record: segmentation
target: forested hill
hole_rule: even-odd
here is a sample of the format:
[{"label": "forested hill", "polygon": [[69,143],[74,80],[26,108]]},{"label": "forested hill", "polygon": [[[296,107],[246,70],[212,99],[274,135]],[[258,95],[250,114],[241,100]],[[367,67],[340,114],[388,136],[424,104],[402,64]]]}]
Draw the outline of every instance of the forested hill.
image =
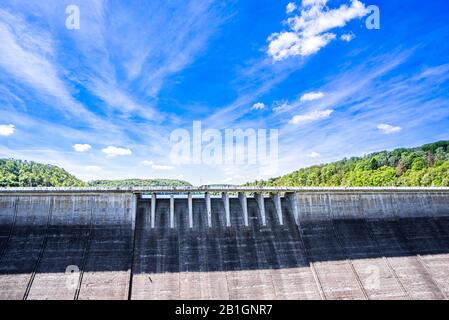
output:
[{"label": "forested hill", "polygon": [[0,159],[0,187],[84,187],[88,186],[97,187],[135,187],[158,186],[190,186],[190,183],[184,181],[167,179],[140,179],[118,180],[99,180],[86,183],[72,175],[63,169],[56,166],[27,161],[8,159]]},{"label": "forested hill", "polygon": [[128,179],[126,180],[100,180],[90,181],[88,184],[93,187],[141,187],[162,186],[191,186],[191,184],[185,181],[168,179]]},{"label": "forested hill", "polygon": [[35,162],[7,159],[0,159],[0,187],[62,187],[75,186],[79,187],[86,186],[86,183],[78,179],[63,169],[56,166],[36,163]]},{"label": "forested hill", "polygon": [[256,181],[247,185],[268,186],[381,186],[449,186],[449,141],[442,141],[430,144],[416,148],[407,149],[403,148],[392,151],[386,151],[375,153],[362,157],[356,157],[331,163],[304,168],[281,177],[265,180]]}]

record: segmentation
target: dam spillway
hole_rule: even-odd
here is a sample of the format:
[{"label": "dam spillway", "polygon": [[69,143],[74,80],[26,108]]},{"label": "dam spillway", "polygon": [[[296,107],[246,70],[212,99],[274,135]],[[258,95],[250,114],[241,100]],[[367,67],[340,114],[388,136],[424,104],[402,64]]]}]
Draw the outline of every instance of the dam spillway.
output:
[{"label": "dam spillway", "polygon": [[27,189],[0,189],[0,299],[309,299],[447,299],[449,292],[449,188],[230,188],[162,187],[158,188],[91,189],[53,188]]}]

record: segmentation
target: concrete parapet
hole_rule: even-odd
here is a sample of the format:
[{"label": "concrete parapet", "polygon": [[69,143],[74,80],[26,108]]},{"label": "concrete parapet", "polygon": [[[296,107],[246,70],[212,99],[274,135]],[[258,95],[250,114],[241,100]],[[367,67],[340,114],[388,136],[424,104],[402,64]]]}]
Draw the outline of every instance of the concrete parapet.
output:
[{"label": "concrete parapet", "polygon": [[356,219],[360,218],[373,219],[408,218],[418,217],[449,216],[449,194],[442,192],[441,193],[430,190],[427,192],[407,192],[403,190],[396,192],[392,190],[388,192],[379,192],[355,191],[351,193],[343,192],[332,192],[296,193],[296,200],[299,213],[299,220],[306,221],[340,219]]},{"label": "concrete parapet", "polygon": [[[401,188],[384,190],[358,189],[339,189],[328,189],[285,192],[285,197],[279,192],[270,192],[271,201],[266,203],[263,192],[255,192],[254,196],[261,225],[265,226],[268,220],[266,211],[269,206],[282,226],[287,215],[293,216],[296,222],[320,220],[343,219],[380,219],[449,216],[449,193],[444,189],[407,189]],[[19,226],[49,226],[70,225],[99,227],[117,225],[132,226],[136,218],[136,203],[138,195],[131,193],[65,193],[13,194],[0,192],[0,221],[2,225],[9,225],[13,222]],[[177,192],[166,194],[151,193],[150,204],[142,219],[142,223],[154,228],[164,227],[174,229],[184,219],[180,215],[183,209],[186,224],[190,229],[197,228],[196,224],[205,221],[199,226],[216,227],[219,220],[227,227],[249,226],[248,209],[248,202],[245,191],[238,192],[238,198],[227,192],[221,192],[221,208],[211,203],[216,200],[210,191],[202,193],[187,192],[187,196],[177,197]],[[163,217],[159,212],[159,201],[164,201],[167,212]],[[231,200],[240,204],[239,208],[230,204]],[[180,204],[179,210],[175,208],[175,202]],[[222,213],[224,217],[216,217]],[[19,213],[15,219],[15,212]],[[233,216],[240,216],[238,220]]]}]

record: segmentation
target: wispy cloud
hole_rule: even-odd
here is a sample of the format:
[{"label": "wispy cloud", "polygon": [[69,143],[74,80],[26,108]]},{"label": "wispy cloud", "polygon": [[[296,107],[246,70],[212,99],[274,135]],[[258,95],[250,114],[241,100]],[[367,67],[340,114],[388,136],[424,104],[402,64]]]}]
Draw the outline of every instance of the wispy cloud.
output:
[{"label": "wispy cloud", "polygon": [[155,164],[154,163],[154,162],[150,160],[144,160],[140,162],[141,165],[150,167]]},{"label": "wispy cloud", "polygon": [[159,165],[153,164],[152,167],[152,169],[157,170],[163,170],[161,171],[169,170],[173,170],[174,168],[173,166],[163,165]]},{"label": "wispy cloud", "polygon": [[292,124],[296,125],[308,122],[310,122],[322,119],[328,118],[334,111],[329,109],[325,110],[319,110],[310,112],[306,114],[298,115],[294,116],[290,121],[289,123]]},{"label": "wispy cloud", "polygon": [[309,92],[311,93],[307,93],[302,96],[301,95],[300,101],[302,102],[306,102],[311,101],[318,100],[324,97],[324,93],[322,92]]},{"label": "wispy cloud", "polygon": [[379,130],[386,134],[389,134],[396,133],[402,130],[402,128],[398,126],[394,126],[387,124],[379,124],[377,127]]},{"label": "wispy cloud", "polygon": [[312,152],[307,155],[308,157],[313,159],[315,158],[319,158],[321,155],[319,153],[315,152]]},{"label": "wispy cloud", "polygon": [[252,109],[253,110],[261,110],[265,109],[265,104],[260,102],[256,103],[252,106],[251,110]]},{"label": "wispy cloud", "polygon": [[89,111],[72,97],[70,90],[61,78],[58,68],[51,59],[54,52],[52,37],[45,31],[30,26],[22,17],[13,15],[7,11],[0,9],[0,42],[3,44],[0,47],[0,67],[16,80],[22,83],[29,85],[41,98],[46,99],[50,97],[58,101],[54,105],[61,113],[72,115],[96,125],[105,124],[102,120]]},{"label": "wispy cloud", "polygon": [[0,125],[0,136],[10,136],[14,134],[16,129],[15,130],[15,126],[11,124],[7,124],[9,125]]},{"label": "wispy cloud", "polygon": [[92,146],[88,144],[75,144],[74,146],[73,144],[73,149],[77,152],[87,152],[92,149]]},{"label": "wispy cloud", "polygon": [[356,36],[352,33],[347,33],[349,34],[344,34],[340,36],[340,39],[344,41],[348,42],[352,41],[355,37]]},{"label": "wispy cloud", "polygon": [[295,3],[293,2],[291,2],[287,4],[286,9],[286,13],[289,14],[296,10],[297,7]]},{"label": "wispy cloud", "polygon": [[98,173],[96,172],[101,172],[103,169],[99,166],[89,165],[91,166],[85,166],[84,169],[89,172]]},{"label": "wispy cloud", "polygon": [[110,157],[123,156],[128,156],[132,154],[132,152],[130,149],[112,146],[109,146],[103,149],[102,150],[103,153]]}]

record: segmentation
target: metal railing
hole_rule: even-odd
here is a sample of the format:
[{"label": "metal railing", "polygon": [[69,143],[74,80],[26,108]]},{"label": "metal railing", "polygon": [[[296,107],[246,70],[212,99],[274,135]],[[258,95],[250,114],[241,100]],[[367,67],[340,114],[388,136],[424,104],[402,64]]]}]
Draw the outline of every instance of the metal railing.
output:
[{"label": "metal railing", "polygon": [[32,188],[24,187],[0,188],[0,195],[21,194],[40,194],[38,193],[50,194],[99,193],[132,193],[136,194],[157,193],[205,193],[203,192],[218,193],[224,192],[235,193],[243,192],[250,193],[263,193],[316,192],[408,192],[449,192],[449,187],[258,187],[236,186],[202,186],[198,187],[192,186],[178,186],[172,187],[166,186],[154,187],[40,187]]}]

